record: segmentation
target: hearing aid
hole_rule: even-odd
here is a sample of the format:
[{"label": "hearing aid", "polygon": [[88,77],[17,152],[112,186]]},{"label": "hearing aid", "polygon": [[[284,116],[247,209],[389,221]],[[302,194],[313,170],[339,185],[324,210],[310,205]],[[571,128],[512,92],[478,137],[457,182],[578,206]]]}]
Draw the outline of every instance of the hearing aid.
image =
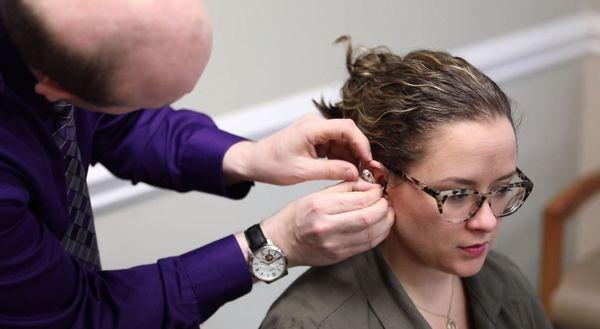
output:
[{"label": "hearing aid", "polygon": [[[370,170],[366,169],[363,169],[361,172],[360,177],[364,180],[370,183],[374,184],[376,183],[373,175]],[[384,180],[381,184],[381,189],[384,194],[387,194],[387,181]]]},{"label": "hearing aid", "polygon": [[372,184],[375,184],[375,180],[373,174],[367,169],[363,169],[361,172],[360,177],[364,180]]}]

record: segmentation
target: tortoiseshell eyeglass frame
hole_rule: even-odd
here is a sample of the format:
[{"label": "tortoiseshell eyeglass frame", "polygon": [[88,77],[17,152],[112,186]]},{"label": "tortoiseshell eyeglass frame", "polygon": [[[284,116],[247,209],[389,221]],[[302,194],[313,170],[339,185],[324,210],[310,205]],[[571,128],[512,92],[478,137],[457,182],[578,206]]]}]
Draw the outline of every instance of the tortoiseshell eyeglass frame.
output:
[{"label": "tortoiseshell eyeglass frame", "polygon": [[[456,224],[465,222],[474,216],[480,208],[484,201],[492,196],[499,191],[516,187],[523,187],[525,191],[524,195],[517,205],[513,206],[508,212],[495,216],[500,217],[508,216],[516,212],[523,204],[528,197],[532,190],[534,185],[532,181],[517,167],[516,172],[521,181],[507,184],[497,187],[486,193],[483,193],[473,189],[465,188],[446,190],[437,190],[426,185],[415,178],[410,176],[403,172],[400,173],[400,177],[405,179],[427,194],[436,199],[439,213],[441,214],[445,221]],[[448,197],[453,196],[454,195],[480,195],[480,197],[476,207],[463,219],[449,219],[444,217],[443,212],[443,206]]]}]

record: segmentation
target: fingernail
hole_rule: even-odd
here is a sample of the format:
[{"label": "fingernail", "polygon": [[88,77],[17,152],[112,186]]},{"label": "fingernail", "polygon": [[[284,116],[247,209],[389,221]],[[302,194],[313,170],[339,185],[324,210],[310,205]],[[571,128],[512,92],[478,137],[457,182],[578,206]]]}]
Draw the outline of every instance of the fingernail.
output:
[{"label": "fingernail", "polygon": [[347,168],[345,171],[345,176],[346,180],[351,181],[356,180],[356,175],[353,169],[351,168]]}]

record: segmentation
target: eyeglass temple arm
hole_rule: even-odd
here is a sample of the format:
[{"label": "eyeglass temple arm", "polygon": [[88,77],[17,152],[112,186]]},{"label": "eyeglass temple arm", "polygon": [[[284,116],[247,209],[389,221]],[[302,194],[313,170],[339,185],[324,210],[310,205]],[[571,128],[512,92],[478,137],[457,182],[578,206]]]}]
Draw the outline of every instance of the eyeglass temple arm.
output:
[{"label": "eyeglass temple arm", "polygon": [[401,171],[401,177],[405,179],[415,185],[415,186],[431,196],[437,199],[440,194],[440,192],[431,188],[425,184],[421,182],[415,178],[409,176],[405,173]]}]

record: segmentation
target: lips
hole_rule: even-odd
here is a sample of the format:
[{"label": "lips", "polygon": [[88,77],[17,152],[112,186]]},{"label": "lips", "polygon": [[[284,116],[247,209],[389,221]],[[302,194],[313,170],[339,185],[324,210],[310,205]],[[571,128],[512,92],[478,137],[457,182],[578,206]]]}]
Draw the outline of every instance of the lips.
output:
[{"label": "lips", "polygon": [[476,257],[478,257],[485,253],[486,250],[488,246],[488,242],[483,242],[485,243],[476,244],[468,246],[462,247],[458,247],[462,250],[471,256]]}]

